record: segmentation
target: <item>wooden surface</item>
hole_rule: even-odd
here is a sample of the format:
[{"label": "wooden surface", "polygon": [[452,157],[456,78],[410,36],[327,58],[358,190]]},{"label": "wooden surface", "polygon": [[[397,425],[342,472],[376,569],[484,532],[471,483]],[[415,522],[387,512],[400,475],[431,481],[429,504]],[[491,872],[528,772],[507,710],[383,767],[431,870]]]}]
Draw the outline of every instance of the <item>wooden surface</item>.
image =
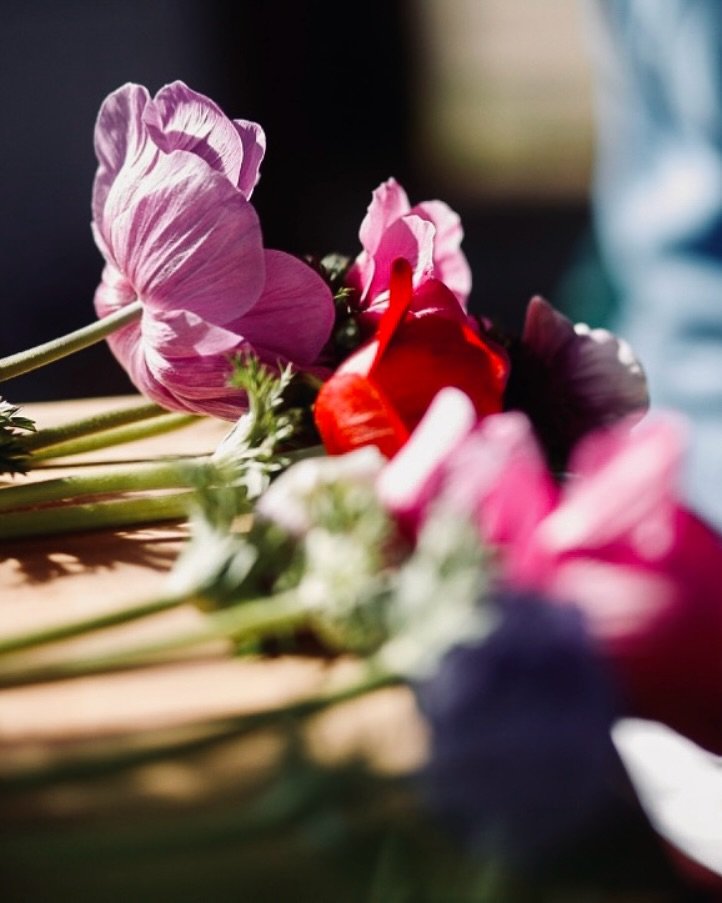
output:
[{"label": "wooden surface", "polygon": [[[350,679],[355,663],[288,656],[270,660],[233,659],[229,643],[217,642],[173,663],[131,671],[0,690],[0,779],[68,760],[117,741],[141,742],[145,732],[194,730],[199,721],[212,721],[274,707]],[[0,633],[2,637],[139,603],[161,591],[166,575],[188,535],[184,524],[163,525],[2,543],[0,558]],[[384,691],[311,720],[306,743],[320,762],[362,755],[375,767],[386,772],[405,771],[418,763],[425,741],[410,699],[403,691]],[[179,431],[83,456],[15,479],[14,483],[106,467],[113,462],[210,452],[228,429],[228,424],[205,419]],[[105,786],[114,807],[136,805],[139,799],[178,801],[232,781],[239,784],[239,761],[246,778],[254,773],[250,761],[270,763],[275,759],[273,738],[256,739],[256,751],[236,752],[233,769],[217,767],[183,775],[157,769],[114,796],[111,782]],[[64,641],[32,654],[37,661],[115,650],[141,639],[162,639],[201,623],[204,615],[190,604],[134,623],[107,629],[90,637]],[[90,401],[29,405],[25,409],[41,428],[134,402],[138,399],[97,399]],[[75,794],[53,792],[43,803],[44,814],[76,815],[91,803],[76,786]],[[91,806],[98,808],[97,792]]]}]

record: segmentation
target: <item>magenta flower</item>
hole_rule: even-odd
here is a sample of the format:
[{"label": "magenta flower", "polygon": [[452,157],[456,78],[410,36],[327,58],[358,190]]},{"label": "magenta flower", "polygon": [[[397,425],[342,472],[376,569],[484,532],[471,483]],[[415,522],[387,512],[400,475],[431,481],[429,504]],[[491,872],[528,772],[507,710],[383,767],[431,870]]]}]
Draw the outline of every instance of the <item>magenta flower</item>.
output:
[{"label": "magenta flower", "polygon": [[[381,474],[378,485],[379,497],[405,527],[416,533],[433,507],[439,505],[451,510],[458,516],[473,520],[479,527],[484,541],[494,545],[506,544],[514,538],[516,548],[557,505],[559,491],[534,441],[530,423],[521,413],[491,415],[480,421],[467,396],[457,388],[446,388],[439,393],[411,437]],[[524,492],[526,486],[533,487],[533,492]]]},{"label": "magenta flower", "polygon": [[228,119],[212,101],[177,81],[161,89],[152,100],[144,86],[127,84],[110,95],[101,106],[95,130],[95,147],[99,165],[93,189],[93,234],[107,264],[95,297],[96,311],[101,318],[139,298],[143,306],[142,319],[109,336],[109,345],[139,390],[163,406],[235,419],[245,408],[245,394],[227,386],[230,354],[251,349],[268,365],[290,362],[302,369],[314,365],[329,336],[335,317],[330,289],[309,266],[286,253],[264,249],[258,217],[249,199],[258,179],[266,138],[257,123]]},{"label": "magenta flower", "polygon": [[[667,723],[711,749],[722,752],[722,616],[719,589],[722,584],[722,540],[679,502],[678,480],[685,435],[678,421],[668,416],[641,423],[631,432],[625,423],[589,437],[579,445],[571,459],[571,476],[560,490],[552,481],[527,420],[519,413],[492,415],[470,428],[471,417],[460,394],[446,392],[382,476],[379,487],[382,499],[408,523],[421,523],[434,505],[473,519],[483,539],[500,549],[501,578],[506,585],[577,606],[633,713]],[[433,435],[437,444],[446,441],[452,449],[441,459],[429,451]],[[406,471],[411,478],[395,482]]]},{"label": "magenta flower", "polygon": [[365,321],[374,324],[387,305],[391,270],[394,259],[405,258],[412,266],[414,287],[418,286],[425,277],[432,276],[445,284],[451,290],[464,310],[471,286],[471,274],[467,260],[460,248],[463,232],[459,216],[440,200],[427,201],[411,207],[405,191],[394,179],[389,179],[375,190],[366,215],[361,225],[359,235],[363,250],[353,264],[346,277],[347,284],[358,291]]}]

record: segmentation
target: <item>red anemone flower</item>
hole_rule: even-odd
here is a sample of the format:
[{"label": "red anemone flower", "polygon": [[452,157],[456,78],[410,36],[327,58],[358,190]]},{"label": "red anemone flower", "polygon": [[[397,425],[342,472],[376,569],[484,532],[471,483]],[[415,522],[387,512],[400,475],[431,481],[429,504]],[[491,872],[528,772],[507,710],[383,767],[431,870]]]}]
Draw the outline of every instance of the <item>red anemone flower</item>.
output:
[{"label": "red anemone flower", "polygon": [[480,417],[500,411],[509,367],[505,352],[479,336],[453,293],[440,280],[428,279],[414,291],[412,284],[412,268],[405,259],[398,258],[392,266],[389,304],[372,339],[351,355],[320,390],[315,407],[315,422],[329,454],[342,454],[360,446],[375,445],[389,458],[401,447],[423,416],[434,397],[443,387],[454,386],[467,393]]}]

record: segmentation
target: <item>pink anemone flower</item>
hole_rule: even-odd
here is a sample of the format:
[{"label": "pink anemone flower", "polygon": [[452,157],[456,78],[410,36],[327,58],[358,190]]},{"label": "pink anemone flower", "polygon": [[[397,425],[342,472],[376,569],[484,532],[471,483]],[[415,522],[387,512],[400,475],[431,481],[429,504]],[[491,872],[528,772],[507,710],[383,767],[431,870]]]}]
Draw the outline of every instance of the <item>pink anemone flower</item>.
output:
[{"label": "pink anemone flower", "polygon": [[351,267],[346,278],[347,284],[358,292],[362,311],[362,322],[372,329],[387,306],[392,266],[395,259],[404,257],[412,266],[414,287],[418,287],[425,278],[432,277],[444,283],[464,310],[471,287],[471,274],[468,262],[460,248],[463,232],[459,216],[442,201],[435,200],[423,202],[412,207],[404,190],[394,179],[389,179],[376,189],[360,228],[359,236],[363,249]]},{"label": "pink anemone flower", "polygon": [[314,365],[331,332],[334,316],[332,294],[321,278],[305,263],[283,252],[264,249],[259,219],[250,201],[266,147],[262,127],[246,120],[229,120],[212,101],[178,81],[164,87],[152,99],[144,86],[128,84],[109,95],[101,106],[95,128],[95,149],[99,164],[93,188],[93,233],[106,263],[95,297],[95,309],[101,318],[138,299],[142,302],[141,318],[108,337],[110,347],[139,390],[166,408],[236,419],[246,406],[245,393],[227,386],[231,354],[251,350],[270,366],[290,362],[302,370]]},{"label": "pink anemone flower", "polygon": [[680,421],[670,415],[645,420],[630,431],[626,423],[592,434],[577,446],[570,461],[570,476],[561,488],[553,481],[526,417],[519,412],[491,415],[478,423],[470,403],[458,390],[447,389],[436,401],[412,437],[384,471],[379,484],[380,498],[412,528],[419,525],[435,505],[473,519],[483,540],[498,549],[501,581],[514,589],[530,590],[560,604],[577,606],[631,713],[666,723],[713,751],[722,752],[722,539],[680,503],[679,478],[686,434]]}]

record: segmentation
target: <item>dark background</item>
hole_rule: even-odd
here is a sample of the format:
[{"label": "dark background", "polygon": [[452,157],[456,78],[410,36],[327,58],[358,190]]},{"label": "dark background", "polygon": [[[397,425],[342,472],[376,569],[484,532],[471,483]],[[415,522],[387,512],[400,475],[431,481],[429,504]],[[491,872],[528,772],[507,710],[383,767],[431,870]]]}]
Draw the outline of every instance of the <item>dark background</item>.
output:
[{"label": "dark background", "polygon": [[[0,332],[0,356],[77,328],[93,319],[92,297],[103,264],[90,236],[90,192],[95,166],[91,137],[97,109],[105,95],[126,81],[143,82],[152,92],[177,77],[216,100],[230,116],[259,120],[267,132],[268,150],[254,202],[261,216],[267,245],[298,253],[359,252],[357,231],[374,187],[392,174],[405,186],[413,202],[440,196],[461,213],[466,231],[465,249],[474,273],[472,307],[517,329],[525,303],[534,292],[555,296],[587,225],[586,202],[480,201],[442,189],[439,174],[423,164],[412,126],[413,93],[424,60],[415,38],[413,1],[367,0],[361,5],[324,2],[218,2],[182,0],[104,2],[4,0],[0,36],[0,96],[4,125],[0,139],[1,265],[4,327]],[[9,383],[3,391],[13,402],[129,391],[131,385],[103,345]]]}]

